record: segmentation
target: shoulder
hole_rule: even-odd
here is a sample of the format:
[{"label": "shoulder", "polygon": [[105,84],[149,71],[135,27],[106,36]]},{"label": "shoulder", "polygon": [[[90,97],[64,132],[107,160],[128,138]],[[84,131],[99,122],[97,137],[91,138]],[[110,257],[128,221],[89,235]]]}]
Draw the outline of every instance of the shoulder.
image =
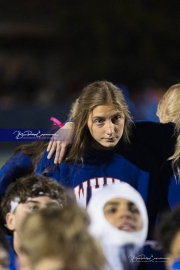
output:
[{"label": "shoulder", "polygon": [[136,130],[140,130],[146,128],[148,130],[153,129],[155,131],[169,130],[169,132],[174,132],[174,130],[175,124],[171,122],[165,123],[156,122],[152,121],[134,121],[134,127]]},{"label": "shoulder", "polygon": [[119,146],[117,148],[117,153],[121,154],[124,158],[137,167],[141,168],[142,170],[149,171],[150,167],[152,166],[156,167],[156,158],[154,154],[149,148],[144,145],[139,143],[140,142],[132,142],[134,143],[126,144],[119,144]]},{"label": "shoulder", "polygon": [[26,174],[31,172],[32,168],[32,161],[30,156],[26,155],[21,152],[19,152],[19,153],[10,158],[2,167],[0,170],[0,185],[2,189],[2,185],[8,186],[7,185],[10,183],[16,180],[16,178],[18,178]]},{"label": "shoulder", "polygon": [[47,158],[48,154],[47,150],[46,152],[45,150],[38,164],[42,164],[46,167],[52,164],[54,164],[54,160],[55,154],[49,159]]},{"label": "shoulder", "polygon": [[132,129],[131,138],[130,136],[131,141],[133,144],[138,142],[138,143],[143,145],[149,149],[155,156],[157,158],[157,162],[159,169],[165,161],[173,154],[174,148],[176,142],[177,136],[174,129],[175,127],[174,123],[167,123],[163,124],[158,122],[142,121],[137,121]]},{"label": "shoulder", "polygon": [[37,166],[35,174],[37,175],[41,174],[45,175],[49,177],[56,178],[54,179],[58,180],[60,176],[60,174],[66,174],[68,169],[72,169],[73,166],[71,166],[71,163],[68,167],[67,162],[63,162],[59,164],[55,164],[54,162],[55,154],[49,159],[47,157],[49,152],[45,151],[42,156]]},{"label": "shoulder", "polygon": [[166,139],[174,137],[174,134],[175,124],[171,122],[167,123],[163,123],[147,121],[136,121],[135,120],[134,125],[132,128],[132,137],[135,136],[140,136],[140,138],[147,137],[157,138],[162,137]]},{"label": "shoulder", "polygon": [[10,167],[21,166],[30,166],[32,164],[32,160],[31,156],[24,154],[21,150],[20,152],[13,156],[9,159],[7,161],[3,166],[1,169],[3,169],[7,167],[8,167],[12,168]]}]

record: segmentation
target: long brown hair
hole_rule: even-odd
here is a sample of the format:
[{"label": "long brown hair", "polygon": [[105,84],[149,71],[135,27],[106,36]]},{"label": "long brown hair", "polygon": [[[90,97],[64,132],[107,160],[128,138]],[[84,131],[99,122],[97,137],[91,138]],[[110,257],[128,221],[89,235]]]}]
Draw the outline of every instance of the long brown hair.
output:
[{"label": "long brown hair", "polygon": [[74,140],[72,146],[68,155],[66,161],[70,161],[74,160],[75,162],[79,161],[83,161],[83,153],[91,149],[92,145],[92,137],[89,131],[87,124],[88,116],[93,110],[96,106],[107,105],[112,104],[119,110],[124,114],[125,120],[124,129],[122,139],[125,142],[129,142],[129,132],[131,124],[132,123],[130,113],[121,90],[116,86],[110,82],[106,81],[98,81],[93,83],[92,83],[87,86],[83,89],[82,93],[78,99],[73,106],[75,107],[71,110],[71,114],[73,114],[74,120]]}]

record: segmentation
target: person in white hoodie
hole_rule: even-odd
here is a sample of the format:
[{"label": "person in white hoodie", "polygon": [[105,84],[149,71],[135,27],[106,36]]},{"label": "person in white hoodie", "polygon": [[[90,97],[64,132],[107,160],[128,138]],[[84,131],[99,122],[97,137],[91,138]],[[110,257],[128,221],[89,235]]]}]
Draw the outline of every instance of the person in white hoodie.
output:
[{"label": "person in white hoodie", "polygon": [[103,248],[107,262],[106,269],[117,270],[123,270],[138,269],[140,262],[150,259],[143,255],[143,247],[147,236],[148,226],[148,222],[147,211],[143,200],[139,192],[128,184],[121,181],[120,183],[105,187],[92,196],[92,197],[87,208],[91,221],[89,228],[91,234],[99,240]]}]

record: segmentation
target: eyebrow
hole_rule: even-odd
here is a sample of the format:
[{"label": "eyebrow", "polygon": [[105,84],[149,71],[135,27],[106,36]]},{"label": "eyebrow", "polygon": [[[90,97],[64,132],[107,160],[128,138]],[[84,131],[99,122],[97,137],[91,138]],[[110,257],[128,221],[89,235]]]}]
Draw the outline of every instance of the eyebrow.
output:
[{"label": "eyebrow", "polygon": [[104,207],[111,205],[119,205],[121,203],[117,202],[107,202]]},{"label": "eyebrow", "polygon": [[32,203],[39,204],[41,202],[34,200],[29,200],[24,203]]},{"label": "eyebrow", "polygon": [[[104,207],[108,206],[109,205],[117,205],[121,204],[121,203],[117,201],[118,202],[114,201],[116,202],[107,202]],[[134,206],[138,209],[136,205],[132,202],[128,202],[128,206]]]},{"label": "eyebrow", "polygon": [[[118,115],[123,114],[123,112],[118,112],[114,114],[110,117],[112,118]],[[97,116],[99,115],[95,116],[97,115],[91,117],[94,118],[107,118],[103,116]]]},{"label": "eyebrow", "polygon": [[59,205],[59,202],[57,201],[50,201],[52,202],[47,202],[47,205]]}]

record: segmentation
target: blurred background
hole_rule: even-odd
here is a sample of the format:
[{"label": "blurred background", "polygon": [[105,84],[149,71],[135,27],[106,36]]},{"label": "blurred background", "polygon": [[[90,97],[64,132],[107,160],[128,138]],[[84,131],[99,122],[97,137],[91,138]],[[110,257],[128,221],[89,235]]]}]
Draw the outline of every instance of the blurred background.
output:
[{"label": "blurred background", "polygon": [[[166,90],[172,85],[180,82],[180,18],[179,14],[180,2],[176,1],[160,0],[156,1],[138,0],[131,1],[127,0],[85,0],[0,0],[0,128],[48,128],[51,124],[49,120],[51,116],[59,118],[62,122],[66,120],[71,104],[85,85],[95,80],[108,80],[121,87],[124,93],[131,112],[135,119],[158,121],[156,114],[157,103]],[[0,165],[12,154],[15,147],[14,143],[0,143],[1,151]]]}]

